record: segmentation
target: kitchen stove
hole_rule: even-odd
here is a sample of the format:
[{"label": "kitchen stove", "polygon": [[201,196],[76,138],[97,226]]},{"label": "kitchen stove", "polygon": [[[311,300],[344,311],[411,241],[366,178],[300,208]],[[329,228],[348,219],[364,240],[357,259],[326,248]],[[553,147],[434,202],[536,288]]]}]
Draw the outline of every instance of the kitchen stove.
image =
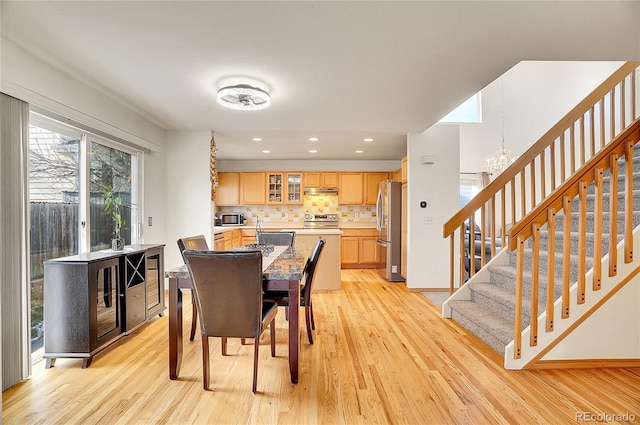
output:
[{"label": "kitchen stove", "polygon": [[305,214],[304,219],[304,224],[303,229],[339,229],[338,222],[338,214]]}]

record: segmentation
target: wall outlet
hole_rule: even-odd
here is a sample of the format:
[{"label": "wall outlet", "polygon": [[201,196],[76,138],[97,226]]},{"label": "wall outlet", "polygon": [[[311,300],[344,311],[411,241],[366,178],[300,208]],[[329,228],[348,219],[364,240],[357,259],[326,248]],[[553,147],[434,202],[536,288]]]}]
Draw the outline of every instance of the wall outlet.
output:
[{"label": "wall outlet", "polygon": [[152,216],[148,217],[148,227],[152,227],[152,217],[150,217]]}]

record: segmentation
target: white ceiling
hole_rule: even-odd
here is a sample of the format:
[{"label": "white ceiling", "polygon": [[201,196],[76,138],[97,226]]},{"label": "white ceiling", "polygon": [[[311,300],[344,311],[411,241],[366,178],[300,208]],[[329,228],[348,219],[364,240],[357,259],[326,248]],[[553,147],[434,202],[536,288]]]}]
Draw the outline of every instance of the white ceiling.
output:
[{"label": "white ceiling", "polygon": [[[257,2],[179,1],[77,1],[1,1],[2,37],[19,45],[44,60],[131,107],[165,129],[188,130],[215,130],[220,159],[398,159],[406,154],[406,134],[422,131],[521,60],[636,60],[639,55],[637,30],[629,37],[640,16],[638,2],[556,2],[356,1]],[[225,109],[214,102],[217,89],[231,82],[257,82],[272,95],[272,106],[264,111],[242,112]],[[310,136],[320,137],[319,143],[308,142]],[[364,136],[376,139],[373,143],[363,143]],[[263,137],[263,142],[252,142],[251,137]],[[269,156],[260,152],[270,148]]]}]

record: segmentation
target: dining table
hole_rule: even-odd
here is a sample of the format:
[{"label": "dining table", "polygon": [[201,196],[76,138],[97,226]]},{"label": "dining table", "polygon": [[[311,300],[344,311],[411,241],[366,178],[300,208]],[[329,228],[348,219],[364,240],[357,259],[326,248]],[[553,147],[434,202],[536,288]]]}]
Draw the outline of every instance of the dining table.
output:
[{"label": "dining table", "polygon": [[[298,383],[299,343],[299,307],[301,280],[309,251],[289,246],[274,246],[272,251],[263,249],[263,285],[265,290],[282,291],[288,291],[289,298],[288,337],[288,355],[291,383]],[[171,380],[176,380],[179,375],[183,352],[183,332],[182,289],[192,289],[192,282],[186,264],[166,271],[165,276],[169,282],[169,376]],[[239,250],[256,249],[252,246],[232,247],[231,250]]]}]

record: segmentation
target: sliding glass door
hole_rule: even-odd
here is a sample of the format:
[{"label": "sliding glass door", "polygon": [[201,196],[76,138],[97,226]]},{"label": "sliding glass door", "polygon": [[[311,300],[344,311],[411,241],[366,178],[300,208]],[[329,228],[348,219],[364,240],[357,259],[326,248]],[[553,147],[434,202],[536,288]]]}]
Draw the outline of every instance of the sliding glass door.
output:
[{"label": "sliding glass door", "polygon": [[[126,152],[103,145],[94,141],[90,141],[90,170],[89,175],[90,183],[90,220],[91,226],[90,251],[107,249],[112,247],[112,240],[118,236],[123,239],[125,246],[132,243],[132,211],[136,211],[132,197],[132,155]],[[116,226],[119,226],[120,235],[116,235]],[[115,214],[120,214],[119,218],[114,218]]]},{"label": "sliding glass door", "polygon": [[[41,359],[44,333],[43,310],[46,301],[43,296],[44,260],[93,251],[112,249],[112,241],[116,236],[116,228],[124,244],[138,243],[138,166],[140,153],[98,136],[86,134],[75,128],[32,112],[31,117],[29,152],[30,227],[31,339],[32,362]],[[113,204],[118,203],[117,216]]]},{"label": "sliding glass door", "polygon": [[44,274],[43,261],[53,258],[78,254],[79,222],[79,205],[78,201],[79,183],[79,149],[82,135],[69,129],[55,131],[31,125],[29,131],[29,183],[30,205],[30,275],[31,297],[31,349],[32,353],[42,348],[44,336],[43,308],[44,304],[43,293],[43,280]]}]

